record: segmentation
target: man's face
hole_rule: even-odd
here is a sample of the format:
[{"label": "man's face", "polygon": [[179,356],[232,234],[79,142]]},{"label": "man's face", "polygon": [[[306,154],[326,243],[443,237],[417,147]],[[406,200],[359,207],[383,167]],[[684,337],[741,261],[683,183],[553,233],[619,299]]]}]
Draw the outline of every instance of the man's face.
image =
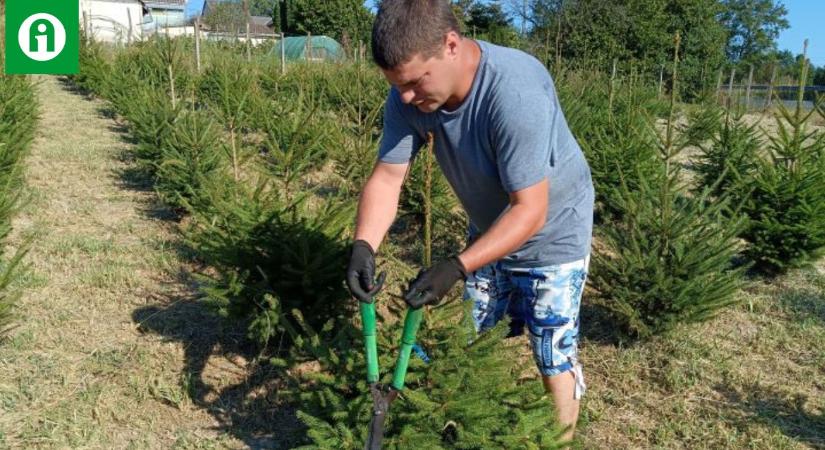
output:
[{"label": "man's face", "polygon": [[450,58],[440,55],[424,60],[420,54],[416,54],[411,60],[398,66],[391,70],[382,70],[386,78],[399,91],[401,100],[406,104],[411,104],[417,107],[422,112],[429,113],[434,112],[446,102],[453,93],[454,84],[453,80],[454,76]]}]

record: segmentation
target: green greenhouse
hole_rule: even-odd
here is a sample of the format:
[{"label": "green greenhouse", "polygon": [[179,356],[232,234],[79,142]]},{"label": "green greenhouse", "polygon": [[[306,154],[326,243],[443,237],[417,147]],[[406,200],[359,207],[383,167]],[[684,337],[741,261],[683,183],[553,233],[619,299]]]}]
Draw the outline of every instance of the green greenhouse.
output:
[{"label": "green greenhouse", "polygon": [[316,61],[341,61],[345,59],[345,53],[342,46],[335,40],[326,36],[301,36],[297,37],[288,37],[276,43],[270,53],[276,58],[280,58],[282,50],[287,61],[307,60]]}]

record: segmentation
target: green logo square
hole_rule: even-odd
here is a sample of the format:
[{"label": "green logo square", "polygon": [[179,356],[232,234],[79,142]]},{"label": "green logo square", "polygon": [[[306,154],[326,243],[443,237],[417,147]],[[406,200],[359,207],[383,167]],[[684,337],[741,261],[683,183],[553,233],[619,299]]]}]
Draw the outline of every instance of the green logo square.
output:
[{"label": "green logo square", "polygon": [[75,0],[6,0],[6,74],[77,74],[79,66],[79,2]]}]

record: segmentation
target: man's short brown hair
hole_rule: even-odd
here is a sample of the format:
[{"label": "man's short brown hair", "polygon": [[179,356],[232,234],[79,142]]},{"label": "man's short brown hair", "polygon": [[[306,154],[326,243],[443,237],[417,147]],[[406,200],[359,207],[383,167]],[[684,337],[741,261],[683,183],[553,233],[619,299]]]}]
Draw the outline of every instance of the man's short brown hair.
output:
[{"label": "man's short brown hair", "polygon": [[372,31],[372,52],[374,61],[383,69],[390,70],[411,60],[417,53],[426,59],[434,56],[443,48],[445,35],[451,31],[460,32],[459,25],[449,0],[382,0]]}]

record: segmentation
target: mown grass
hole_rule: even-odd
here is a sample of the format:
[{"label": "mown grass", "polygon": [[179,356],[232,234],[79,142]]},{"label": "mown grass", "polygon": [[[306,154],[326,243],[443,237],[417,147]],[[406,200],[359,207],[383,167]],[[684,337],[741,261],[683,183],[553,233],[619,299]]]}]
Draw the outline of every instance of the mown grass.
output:
[{"label": "mown grass", "polygon": [[825,265],[797,272],[770,283],[752,280],[741,294],[741,303],[710,322],[678,329],[671,334],[628,348],[585,339],[582,358],[588,364],[591,389],[584,404],[582,437],[586,448],[821,448],[825,443],[825,309]]},{"label": "mown grass", "polygon": [[[18,313],[24,318],[0,348],[0,448],[175,448],[196,448],[202,443],[237,449],[241,444],[209,410],[195,407],[180,375],[187,370],[187,354],[204,343],[194,338],[191,345],[147,331],[138,322],[147,322],[147,310],[160,311],[153,319],[192,300],[193,287],[176,278],[182,264],[170,243],[175,235],[164,222],[143,214],[156,203],[151,192],[124,188],[120,174],[128,165],[121,157],[128,145],[111,129],[114,123],[99,116],[100,104],[69,93],[55,77],[42,78],[39,90],[45,106],[40,132],[27,165],[28,205],[15,222],[14,244],[34,235],[36,243],[27,260],[32,269],[20,283],[25,289]],[[205,366],[198,376],[212,373],[211,366],[221,366],[208,356],[222,359],[223,350],[203,351]],[[194,322],[192,315],[179,323],[194,333],[207,321]],[[235,384],[239,377],[234,373],[223,382]]]}]

